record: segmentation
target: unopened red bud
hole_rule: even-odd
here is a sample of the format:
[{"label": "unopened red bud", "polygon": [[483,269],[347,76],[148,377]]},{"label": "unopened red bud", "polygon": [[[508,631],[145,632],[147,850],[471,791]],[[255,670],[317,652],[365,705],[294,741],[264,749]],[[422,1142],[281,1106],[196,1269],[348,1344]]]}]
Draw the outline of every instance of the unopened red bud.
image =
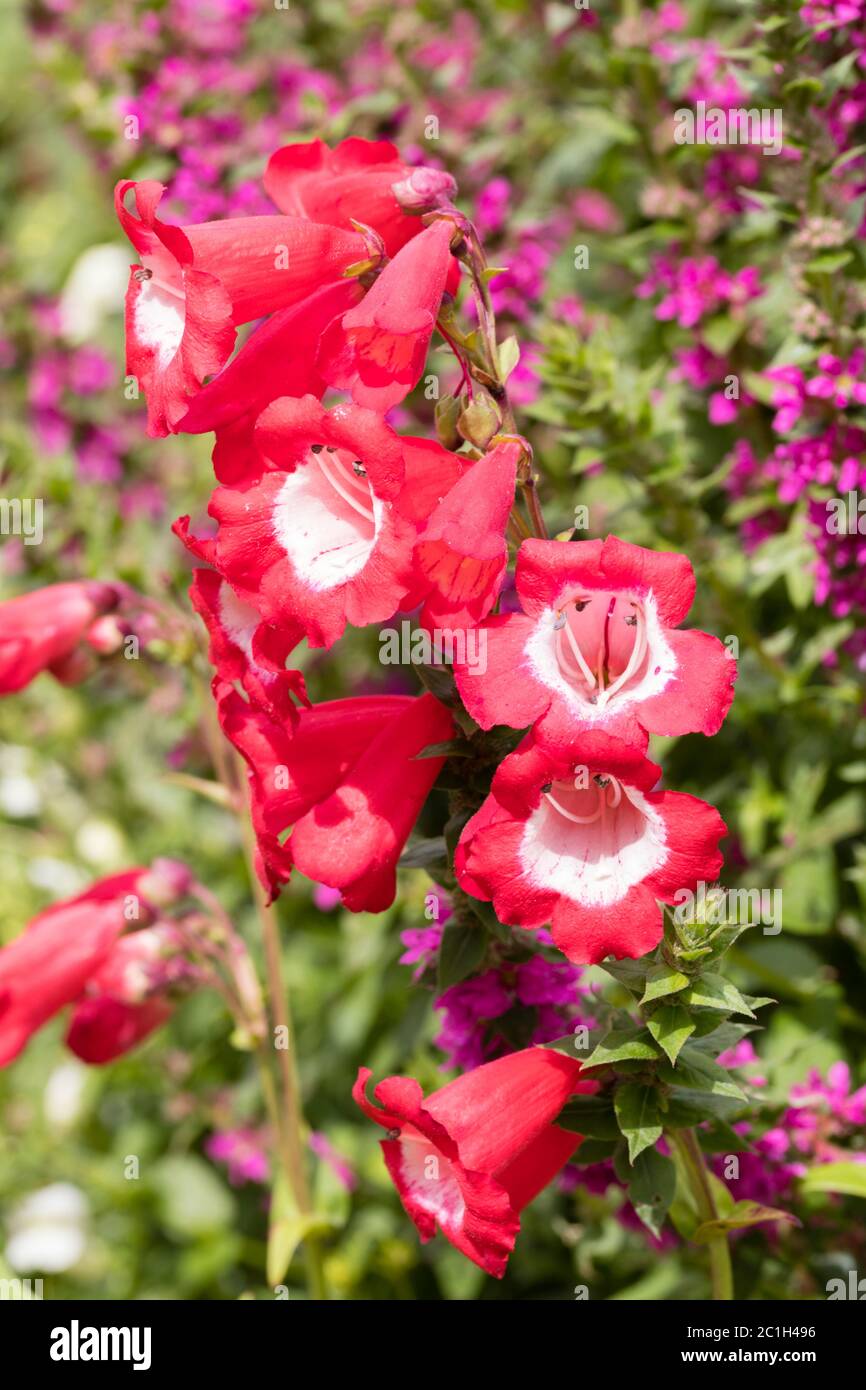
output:
[{"label": "unopened red bud", "polygon": [[423,214],[448,204],[457,193],[457,184],[453,177],[445,171],[420,166],[412,171],[406,178],[392,185],[392,189],[402,209],[409,213]]}]

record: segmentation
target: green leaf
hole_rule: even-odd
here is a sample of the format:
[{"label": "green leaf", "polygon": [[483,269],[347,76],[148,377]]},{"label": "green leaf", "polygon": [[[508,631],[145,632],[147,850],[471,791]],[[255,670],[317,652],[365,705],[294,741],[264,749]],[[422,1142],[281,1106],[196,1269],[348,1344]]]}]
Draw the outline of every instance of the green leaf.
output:
[{"label": "green leaf", "polygon": [[642,961],[623,960],[614,962],[604,961],[600,968],[635,995],[639,997],[643,990],[648,971],[647,964]]},{"label": "green leaf", "polygon": [[465,979],[479,968],[486,951],[487,937],[480,925],[468,925],[458,919],[451,919],[445,924],[439,952],[437,982],[439,990],[444,990]]},{"label": "green leaf", "polygon": [[647,1022],[648,1029],[654,1039],[663,1049],[671,1064],[675,1065],[681,1049],[695,1030],[695,1024],[685,1009],[678,1005],[661,1006]]},{"label": "green leaf", "polygon": [[619,1061],[649,1061],[659,1058],[659,1051],[646,1028],[629,1028],[631,1029],[613,1030],[601,1040],[584,1063],[584,1067],[597,1067],[614,1064]]},{"label": "green leaf", "polygon": [[831,1193],[866,1198],[866,1164],[849,1161],[839,1161],[811,1167],[800,1181],[800,1190],[805,1193]]},{"label": "green leaf", "polygon": [[697,1244],[706,1244],[720,1234],[732,1230],[743,1229],[768,1222],[783,1222],[794,1226],[802,1224],[793,1214],[752,1201],[738,1201],[728,1214],[700,1223],[690,1237]]},{"label": "green leaf", "polygon": [[266,1262],[266,1276],[268,1284],[273,1287],[282,1283],[296,1251],[306,1236],[315,1233],[330,1233],[341,1224],[321,1214],[309,1213],[303,1216],[299,1211],[285,1179],[281,1173],[273,1188],[269,1223]]},{"label": "green leaf", "polygon": [[682,1051],[676,1070],[664,1063],[659,1065],[659,1075],[669,1083],[695,1091],[706,1092],[714,1096],[726,1097],[746,1102],[750,1098],[732,1079],[729,1073],[706,1053],[688,1046]]},{"label": "green leaf", "polygon": [[555,1123],[572,1133],[579,1133],[589,1138],[601,1140],[618,1140],[619,1130],[611,1096],[576,1096],[569,1100]]},{"label": "green leaf", "polygon": [[617,1139],[606,1139],[586,1138],[571,1157],[570,1162],[579,1166],[586,1166],[603,1162],[611,1158],[621,1140],[617,1129]]},{"label": "green leaf", "polygon": [[699,980],[695,981],[683,995],[682,1002],[691,1006],[711,1009],[724,1012],[743,1013],[753,1018],[754,1014],[745,1001],[741,993],[730,981],[719,975],[705,974]]},{"label": "green leaf", "polygon": [[629,1160],[632,1164],[643,1151],[653,1146],[663,1134],[657,1092],[654,1088],[633,1082],[625,1082],[618,1086],[614,1098],[614,1106],[619,1127],[628,1142]]},{"label": "green leaf", "polygon": [[644,992],[640,1002],[643,1004],[655,999],[680,992],[690,984],[690,977],[664,963],[651,968],[647,974]]},{"label": "green leaf", "polygon": [[422,750],[413,756],[417,760],[439,757],[453,758],[458,757],[468,757],[473,756],[473,749],[463,740],[452,739],[425,746]]},{"label": "green leaf", "polygon": [[628,1196],[639,1218],[656,1237],[660,1237],[665,1218],[675,1195],[676,1185],[676,1171],[673,1161],[653,1148],[648,1148],[638,1155],[633,1167],[633,1175],[628,1185]]},{"label": "green leaf", "polygon": [[829,275],[834,274],[850,263],[853,258],[853,251],[844,251],[823,253],[807,262],[805,269],[812,274]]},{"label": "green leaf", "polygon": [[399,866],[406,868],[422,868],[432,864],[445,861],[447,852],[444,837],[434,837],[416,840],[405,849],[399,860]]}]

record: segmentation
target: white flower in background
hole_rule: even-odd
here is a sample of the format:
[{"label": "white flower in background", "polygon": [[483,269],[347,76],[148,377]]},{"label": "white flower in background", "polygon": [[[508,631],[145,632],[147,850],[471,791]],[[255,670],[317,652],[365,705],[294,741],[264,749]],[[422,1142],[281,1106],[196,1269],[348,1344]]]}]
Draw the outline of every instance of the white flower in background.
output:
[{"label": "white flower in background", "polygon": [[89,1213],[87,1199],[80,1189],[69,1183],[54,1183],[27,1196],[10,1212],[7,1223],[8,1237],[4,1257],[11,1268],[20,1273],[30,1272],[59,1273],[70,1269],[82,1258],[86,1244],[86,1225]]},{"label": "white flower in background", "polygon": [[105,318],[118,312],[118,306],[123,304],[129,277],[129,255],[119,244],[105,243],[88,248],[76,261],[68,277],[60,298],[60,310],[61,326],[64,337],[75,344],[93,338]]},{"label": "white flower in background", "polygon": [[89,881],[89,876],[76,866],[65,861],[48,856],[37,856],[30,861],[26,868],[27,880],[35,887],[42,889],[58,899],[72,896],[83,891]]},{"label": "white flower in background", "polygon": [[55,1129],[64,1130],[73,1126],[81,1116],[84,1106],[84,1095],[88,1079],[88,1067],[76,1060],[68,1060],[53,1069],[48,1078],[43,1095],[43,1110],[47,1123]]}]

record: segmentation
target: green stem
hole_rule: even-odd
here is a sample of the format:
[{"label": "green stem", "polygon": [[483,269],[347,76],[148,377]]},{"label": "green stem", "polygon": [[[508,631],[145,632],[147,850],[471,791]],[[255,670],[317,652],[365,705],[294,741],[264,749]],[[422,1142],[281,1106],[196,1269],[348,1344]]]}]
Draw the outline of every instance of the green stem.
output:
[{"label": "green stem", "polygon": [[[717,1220],[718,1213],[702,1150],[694,1130],[680,1130],[667,1133],[668,1141],[680,1157],[701,1221]],[[734,1298],[733,1278],[728,1237],[722,1232],[708,1242],[713,1299],[717,1301],[728,1301]]]}]

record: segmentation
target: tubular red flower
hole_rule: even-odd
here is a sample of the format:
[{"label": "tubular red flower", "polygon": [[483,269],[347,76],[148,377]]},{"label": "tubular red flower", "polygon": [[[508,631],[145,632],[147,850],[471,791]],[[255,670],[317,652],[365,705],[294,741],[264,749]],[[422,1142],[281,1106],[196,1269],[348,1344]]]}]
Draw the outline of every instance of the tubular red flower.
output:
[{"label": "tubular red flower", "polygon": [[81,581],[51,585],[0,603],[0,695],[20,691],[45,669],[65,682],[81,678],[86,669],[70,661],[91,627],[100,616],[115,609],[121,600],[122,591],[119,586],[95,581]]},{"label": "tubular red flower", "polygon": [[66,1038],[67,1047],[88,1064],[105,1064],[128,1051],[171,1017],[172,1007],[166,991],[186,970],[183,939],[172,922],[159,922],[122,937],[116,942],[100,966],[88,979],[83,996],[74,1008]]},{"label": "tubular red flower", "polygon": [[245,702],[234,689],[216,681],[214,689],[222,729],[248,763],[252,817],[257,838],[259,875],[273,897],[289,877],[293,864],[316,881],[341,890],[345,904],[355,911],[379,911],[390,905],[396,893],[396,862],[445,759],[416,757],[426,746],[449,738],[454,730],[450,715],[432,696],[410,697],[393,696],[361,697],[322,703],[300,713],[292,730]]},{"label": "tubular red flower", "polygon": [[573,1155],[582,1137],[558,1128],[554,1122],[571,1094],[596,1092],[598,1083],[581,1081],[581,1063],[555,1051],[535,1046],[480,1066],[442,1087],[425,1100],[419,1082],[407,1077],[388,1077],[373,1088],[381,1109],[365,1096],[370,1070],[361,1067],[352,1095],[367,1116],[390,1132],[381,1145],[387,1167],[403,1205],[425,1243],[434,1236],[437,1226],[449,1242],[487,1273],[502,1278],[520,1227],[520,1214]]},{"label": "tubular red flower", "polygon": [[107,995],[83,998],[74,1009],[65,1040],[67,1047],[83,1061],[91,1065],[104,1065],[129,1051],[171,1017],[172,1008],[164,999],[154,998],[140,1004],[129,1004]]},{"label": "tubular red flower", "polygon": [[435,506],[441,494],[460,475],[461,461],[438,446],[398,438],[377,414],[348,404],[327,412],[313,396],[275,401],[260,417],[254,439],[267,470],[254,484],[216,490],[208,509],[220,524],[216,540],[200,547],[201,557],[213,565],[243,599],[254,606],[268,623],[301,628],[313,646],[331,646],[349,622],[360,627],[392,616],[414,588],[413,549],[422,508]]},{"label": "tubular red flower", "polygon": [[[155,181],[126,181],[115,187],[115,206],[120,223],[141,258],[132,268],[126,306],[127,370],[138,378],[148,397],[148,432],[158,436],[176,430],[206,377],[218,373],[233,350],[236,326],[294,304],[323,284],[333,283],[350,265],[367,259],[366,242],[359,234],[283,216],[238,218],[180,228],[163,223],[156,213],[165,188]],[[138,216],[128,211],[123,200],[132,187]]]},{"label": "tubular red flower", "polygon": [[[59,1011],[81,995],[88,981],[102,966],[130,921],[126,914],[131,895],[138,897],[139,882],[146,869],[135,869],[98,882],[80,896],[47,909],[34,918],[23,933],[0,951],[0,1066],[4,1066],[18,1056],[34,1032]],[[147,915],[147,906],[142,902],[138,920]]]},{"label": "tubular red flower", "polygon": [[293,719],[298,703],[309,704],[303,675],[299,671],[286,669],[286,659],[304,635],[299,627],[274,627],[263,622],[257,611],[240,600],[225,580],[212,570],[196,569],[189,592],[193,606],[206,624],[210,637],[209,658],[220,680],[230,682],[239,681],[251,700],[276,718]]},{"label": "tubular red flower", "polygon": [[432,587],[426,598],[422,622],[430,628],[472,626],[488,615],[498,595],[507,564],[507,549],[504,533],[514,500],[517,467],[522,447],[516,440],[499,443],[467,471],[442,500],[419,538],[415,553],[417,568]]},{"label": "tubular red flower", "polygon": [[[348,229],[355,220],[377,231],[391,257],[423,228],[419,218],[403,211],[409,200],[416,211],[428,211],[457,190],[453,179],[440,171],[411,167],[402,162],[396,148],[388,141],[369,141],[353,137],[331,149],[321,140],[285,146],[270,157],[264,178],[265,190],[279,209],[284,213]],[[402,207],[393,185],[406,185]]]},{"label": "tubular red flower", "polygon": [[731,704],[737,666],[719,639],[699,631],[675,631],[690,609],[695,590],[694,574],[687,556],[651,551],[610,536],[603,540],[572,542],[528,540],[519,548],[515,582],[524,612],[487,618],[487,667],[484,673],[455,664],[455,679],[471,716],[486,730],[498,723],[521,729],[536,723],[539,738],[564,748],[584,729],[603,730],[645,747],[648,734],[717,733]]},{"label": "tubular red flower", "polygon": [[225,483],[251,481],[260,476],[263,466],[255,451],[253,432],[257,417],[273,401],[280,397],[312,395],[320,399],[327,388],[316,367],[316,347],[320,334],[335,317],[359,302],[365,292],[357,279],[348,279],[319,288],[299,303],[275,314],[255,330],[236,357],[207,385],[200,390],[176,429],[197,434],[215,429],[218,433],[213,465],[218,479]]},{"label": "tubular red flower", "polygon": [[550,925],[555,944],[576,964],[596,964],[607,956],[638,958],[659,944],[664,924],[658,902],[673,903],[679,891],[715,881],[723,861],[717,845],[727,829],[715,808],[685,793],[652,790],[662,771],[636,748],[599,731],[583,733],[566,751],[543,746],[531,733],[496,771],[489,796],[463,830],[454,863],[458,881],[467,893],[492,903],[501,922],[530,929]]},{"label": "tubular red flower", "polygon": [[400,402],[420,379],[453,258],[449,247],[456,228],[448,219],[437,219],[402,249],[380,274],[362,302],[328,327],[319,341],[318,364],[322,377],[332,386],[350,391],[357,404],[385,412]]}]

